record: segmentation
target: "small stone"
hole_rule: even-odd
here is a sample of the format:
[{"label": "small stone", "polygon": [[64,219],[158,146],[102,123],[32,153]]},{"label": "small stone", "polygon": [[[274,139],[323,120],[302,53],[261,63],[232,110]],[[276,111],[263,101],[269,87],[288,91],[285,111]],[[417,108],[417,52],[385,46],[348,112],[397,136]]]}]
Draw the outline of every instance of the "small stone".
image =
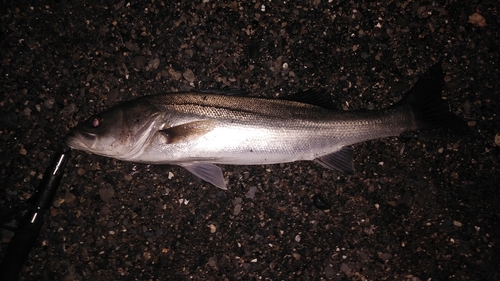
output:
[{"label": "small stone", "polygon": [[351,270],[347,264],[346,263],[342,263],[341,266],[340,270],[346,274],[346,275],[350,276],[351,274]]},{"label": "small stone", "polygon": [[324,272],[325,276],[330,279],[331,278],[333,278],[336,274],[336,273],[332,266],[330,265],[329,265],[325,267]]},{"label": "small stone", "polygon": [[100,188],[98,192],[101,200],[105,202],[109,201],[110,200],[114,197],[114,189],[110,188]]},{"label": "small stone", "polygon": [[52,109],[54,104],[55,104],[55,99],[53,98],[49,98],[44,101],[44,106],[49,109]]},{"label": "small stone", "polygon": [[69,192],[67,194],[66,192],[64,199],[65,203],[70,204],[71,204],[75,201],[76,197],[73,193]]},{"label": "small stone", "polygon": [[139,49],[138,45],[135,43],[133,43],[129,41],[125,42],[124,41],[124,45],[128,50],[133,51],[138,51]]},{"label": "small stone", "polygon": [[21,148],[19,152],[21,155],[26,155],[27,154],[27,150],[23,148]]},{"label": "small stone", "polygon": [[147,70],[154,70],[158,68],[160,64],[160,59],[158,58],[154,58],[149,61],[148,68]]},{"label": "small stone", "polygon": [[392,255],[388,253],[383,253],[378,256],[385,262],[389,260],[391,257],[392,259]]},{"label": "small stone", "polygon": [[494,140],[494,142],[496,146],[500,146],[500,134],[496,134]]},{"label": "small stone", "polygon": [[242,209],[242,205],[240,204],[236,204],[233,211],[233,214],[236,216],[240,214]]},{"label": "small stone", "polygon": [[183,77],[190,83],[194,82],[195,78],[195,76],[192,70],[190,69],[188,69],[183,73]]},{"label": "small stone", "polygon": [[213,224],[211,224],[209,225],[210,229],[210,233],[215,233],[217,229],[215,225]]},{"label": "small stone", "polygon": [[217,269],[217,265],[216,260],[214,257],[210,257],[207,263],[209,266],[215,269]]},{"label": "small stone", "polygon": [[362,252],[359,252],[358,254],[362,262],[363,261],[367,261],[369,258],[369,257],[366,253]]},{"label": "small stone", "polygon": [[480,14],[476,12],[476,13],[471,14],[469,17],[468,23],[470,23],[474,25],[479,27],[483,27],[486,26],[486,21],[484,17]]},{"label": "small stone", "polygon": [[107,215],[112,212],[111,211],[107,206],[106,206],[103,206],[100,210],[100,214],[103,215]]},{"label": "small stone", "polygon": [[145,67],[147,60],[147,58],[141,55],[137,55],[139,56],[135,56],[132,60],[134,64],[135,68],[139,69],[137,70],[141,70]]},{"label": "small stone", "polygon": [[458,227],[461,227],[462,225],[463,224],[459,221],[455,221],[457,220],[453,221],[453,224]]},{"label": "small stone", "polygon": [[252,186],[246,194],[245,197],[253,200],[255,198],[255,194],[257,190],[257,186]]},{"label": "small stone", "polygon": [[301,236],[300,235],[296,235],[295,237],[295,241],[298,242],[302,241],[301,240]]},{"label": "small stone", "polygon": [[169,68],[168,72],[172,77],[175,80],[179,80],[182,76],[182,74],[181,73],[176,71],[172,68]]}]

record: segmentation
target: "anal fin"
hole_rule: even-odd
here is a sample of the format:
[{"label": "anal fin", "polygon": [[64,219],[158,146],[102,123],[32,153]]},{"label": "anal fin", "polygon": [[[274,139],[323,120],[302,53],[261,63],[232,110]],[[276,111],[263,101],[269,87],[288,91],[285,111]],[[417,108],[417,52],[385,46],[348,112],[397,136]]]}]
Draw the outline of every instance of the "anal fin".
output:
[{"label": "anal fin", "polygon": [[332,153],[315,159],[314,161],[329,169],[342,171],[343,172],[347,172],[354,173],[353,160],[354,150],[350,147],[346,146],[337,151]]},{"label": "anal fin", "polygon": [[181,166],[183,167],[196,176],[200,178],[205,181],[210,183],[221,189],[226,190],[225,182],[221,168],[213,164],[209,163],[192,163],[188,164],[182,164]]}]

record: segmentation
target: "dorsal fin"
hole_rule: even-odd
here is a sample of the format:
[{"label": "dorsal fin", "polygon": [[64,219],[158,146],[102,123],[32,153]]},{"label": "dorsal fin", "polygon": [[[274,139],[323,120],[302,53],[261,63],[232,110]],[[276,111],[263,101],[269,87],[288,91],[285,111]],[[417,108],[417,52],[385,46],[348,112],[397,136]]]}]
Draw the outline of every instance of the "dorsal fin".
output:
[{"label": "dorsal fin", "polygon": [[333,102],[329,94],[325,93],[327,92],[313,90],[309,89],[310,90],[303,90],[298,92],[294,94],[283,97],[280,97],[280,99],[285,100],[294,101],[313,105],[332,110],[337,109]]},{"label": "dorsal fin", "polygon": [[223,95],[232,96],[248,96],[248,92],[242,89],[204,89],[202,90],[201,90],[196,91],[200,93],[211,94]]}]

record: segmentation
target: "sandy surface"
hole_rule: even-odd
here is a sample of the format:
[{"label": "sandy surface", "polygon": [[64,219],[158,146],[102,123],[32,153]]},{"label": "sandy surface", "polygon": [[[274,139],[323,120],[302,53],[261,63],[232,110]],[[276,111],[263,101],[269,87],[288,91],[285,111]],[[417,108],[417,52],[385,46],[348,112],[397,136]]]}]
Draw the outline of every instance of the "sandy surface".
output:
[{"label": "sandy surface", "polygon": [[[223,166],[230,190],[224,191],[197,180],[182,168],[128,163],[76,151],[72,155],[36,248],[32,251],[21,274],[21,280],[410,280],[500,280],[500,210],[498,148],[500,144],[499,95],[499,52],[498,1],[447,1],[446,6],[407,1],[392,1],[387,5],[363,0],[338,4],[334,1],[265,1],[249,3],[209,1],[104,1],[61,1],[11,1],[0,8],[0,92],[0,205],[4,213],[29,199],[62,138],[77,122],[120,102],[148,94],[212,88],[245,89],[250,95],[272,97],[288,95],[302,89],[320,89],[331,95],[339,110],[378,109],[394,103],[432,65],[442,59],[446,85],[443,95],[449,100],[451,110],[470,124],[471,136],[458,140],[425,140],[406,137],[377,140],[355,145],[355,173],[350,176],[325,169],[311,162],[263,166]],[[0,259],[13,233],[1,231]]]}]

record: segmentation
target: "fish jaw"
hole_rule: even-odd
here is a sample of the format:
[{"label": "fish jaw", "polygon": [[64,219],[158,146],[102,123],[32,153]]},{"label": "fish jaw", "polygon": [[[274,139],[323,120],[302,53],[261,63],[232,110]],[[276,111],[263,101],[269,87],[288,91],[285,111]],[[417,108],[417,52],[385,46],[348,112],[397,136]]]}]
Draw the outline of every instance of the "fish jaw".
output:
[{"label": "fish jaw", "polygon": [[100,141],[97,135],[90,133],[85,132],[81,132],[73,130],[69,132],[65,138],[65,142],[73,149],[80,150],[103,156],[109,157],[120,158],[123,154],[123,152],[115,149],[107,149],[102,145],[102,141]]},{"label": "fish jaw", "polygon": [[97,139],[95,134],[87,133],[81,133],[77,131],[73,130],[66,135],[65,139],[65,143],[67,143],[72,149],[81,150],[89,150],[93,148]]}]

